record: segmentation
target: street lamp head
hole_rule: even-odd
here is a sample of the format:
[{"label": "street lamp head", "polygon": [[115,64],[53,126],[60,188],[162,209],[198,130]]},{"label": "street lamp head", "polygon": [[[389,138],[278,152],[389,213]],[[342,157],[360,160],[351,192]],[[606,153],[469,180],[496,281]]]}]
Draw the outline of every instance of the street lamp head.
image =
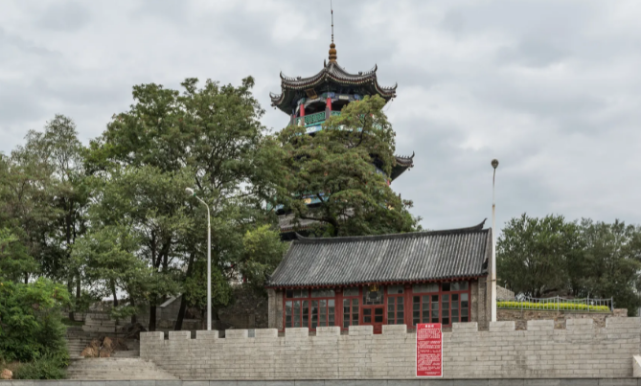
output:
[{"label": "street lamp head", "polygon": [[191,187],[190,189],[189,187],[185,189],[186,193],[190,195],[191,196],[195,196],[195,192]]},{"label": "street lamp head", "polygon": [[500,162],[496,159],[493,159],[491,162],[492,167],[495,169],[498,167],[499,163]]}]

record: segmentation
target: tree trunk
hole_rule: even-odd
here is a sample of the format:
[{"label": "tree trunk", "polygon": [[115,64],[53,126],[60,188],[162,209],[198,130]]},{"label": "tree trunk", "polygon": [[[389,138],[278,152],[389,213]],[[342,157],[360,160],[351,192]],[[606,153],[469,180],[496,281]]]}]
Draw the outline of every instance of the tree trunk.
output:
[{"label": "tree trunk", "polygon": [[[178,331],[182,330],[182,326],[186,311],[187,302],[186,297],[184,291],[181,297],[181,302],[179,311],[174,329]],[[191,253],[189,259],[186,272],[185,279],[187,279],[191,277],[193,261],[194,259],[194,253]]]},{"label": "tree trunk", "polygon": [[[76,301],[79,301],[81,297],[81,277],[79,272],[77,272],[76,291]],[[74,318],[75,320],[75,316],[74,314]]]},{"label": "tree trunk", "polygon": [[[137,317],[135,313],[131,316],[131,324],[133,324],[137,323]],[[135,309],[135,300],[130,295],[130,302],[131,306]]]},{"label": "tree trunk", "polygon": [[113,307],[118,307],[118,301],[116,291],[115,284],[112,280],[111,284],[111,288],[114,301]]},{"label": "tree trunk", "polygon": [[156,329],[156,306],[154,302],[153,306],[150,302],[150,307],[149,326],[149,331],[155,331]]},{"label": "tree trunk", "polygon": [[186,295],[185,297],[183,293],[181,296],[181,302],[178,314],[176,324],[175,322],[174,330],[178,331],[182,330],[182,326],[186,311],[187,302],[186,299]]},{"label": "tree trunk", "polygon": [[[67,285],[68,292],[71,296],[72,293],[73,281],[73,275],[70,275],[68,280]],[[69,321],[73,321],[75,320],[74,315],[74,311],[72,306],[69,310],[68,317],[71,320]]]}]

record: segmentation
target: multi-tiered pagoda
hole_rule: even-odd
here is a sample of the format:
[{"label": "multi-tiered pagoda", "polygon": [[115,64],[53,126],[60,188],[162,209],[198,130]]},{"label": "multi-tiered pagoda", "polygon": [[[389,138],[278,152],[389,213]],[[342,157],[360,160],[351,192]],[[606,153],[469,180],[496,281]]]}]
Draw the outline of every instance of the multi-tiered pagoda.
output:
[{"label": "multi-tiered pagoda", "polygon": [[[312,135],[322,129],[322,125],[331,115],[340,115],[342,108],[351,102],[361,100],[366,96],[378,95],[386,101],[392,100],[396,95],[396,87],[383,87],[378,84],[376,72],[377,66],[367,72],[360,72],[356,74],[349,73],[337,63],[337,53],[332,34],[332,41],[329,52],[329,62],[325,62],[320,72],[310,77],[288,77],[281,74],[281,94],[270,93],[272,106],[276,107],[290,116],[290,124],[305,125],[307,134]],[[291,239],[295,231],[301,232],[313,226],[314,220],[300,220],[297,224],[293,224],[293,215],[282,212],[279,215],[281,233],[284,239]],[[413,166],[413,156],[395,156],[396,162],[388,178],[388,183],[396,179],[406,170]],[[310,197],[307,201],[307,205],[319,205],[318,198]]]}]

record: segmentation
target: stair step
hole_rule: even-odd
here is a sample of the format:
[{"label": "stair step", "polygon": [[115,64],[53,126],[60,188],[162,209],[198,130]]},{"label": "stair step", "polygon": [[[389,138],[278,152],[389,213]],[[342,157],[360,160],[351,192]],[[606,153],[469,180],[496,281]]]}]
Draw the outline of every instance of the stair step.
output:
[{"label": "stair step", "polygon": [[140,356],[140,352],[136,350],[128,350],[126,351],[117,351],[112,354],[112,357],[119,358],[139,357]]}]

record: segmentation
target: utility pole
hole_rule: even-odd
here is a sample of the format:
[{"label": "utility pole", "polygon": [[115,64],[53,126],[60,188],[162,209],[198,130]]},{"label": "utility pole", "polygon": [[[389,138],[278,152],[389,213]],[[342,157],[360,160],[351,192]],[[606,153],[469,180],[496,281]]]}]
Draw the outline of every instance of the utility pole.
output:
[{"label": "utility pole", "polygon": [[496,217],[495,192],[495,184],[496,170],[499,164],[498,159],[494,159],[490,162],[493,168],[493,185],[492,208],[492,240],[491,273],[491,322],[497,322],[497,300],[496,293],[497,295],[496,282],[497,278],[496,271]]}]

